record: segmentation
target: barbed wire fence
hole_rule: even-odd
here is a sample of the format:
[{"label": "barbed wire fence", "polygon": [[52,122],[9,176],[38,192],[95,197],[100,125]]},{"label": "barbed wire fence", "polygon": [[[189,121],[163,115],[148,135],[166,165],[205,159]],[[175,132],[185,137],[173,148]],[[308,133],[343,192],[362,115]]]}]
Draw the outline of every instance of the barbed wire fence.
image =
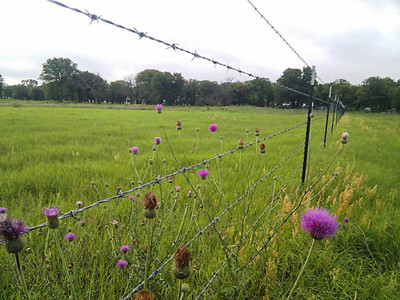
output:
[{"label": "barbed wire fence", "polygon": [[[289,177],[281,186],[279,190],[250,226],[238,243],[231,245],[232,249],[198,295],[196,299],[202,298],[215,279],[235,254],[232,248],[238,249],[242,246],[241,242],[247,239],[263,218],[268,214],[282,201],[281,197],[300,170],[304,173],[311,168],[313,161],[309,161],[307,166],[304,161],[320,146],[325,146],[326,134],[328,130],[329,110],[332,106],[330,96],[328,101],[323,100],[295,89],[271,82],[277,86],[300,95],[310,97],[309,108],[311,107],[311,101],[318,101],[327,105],[328,111],[326,116],[312,118],[309,112],[307,116],[307,121],[286,128],[247,144],[240,148],[235,148],[183,168],[164,176],[159,176],[154,179],[125,191],[119,190],[116,195],[97,201],[87,206],[75,209],[62,214],[58,219],[76,218],[78,214],[120,198],[124,197],[128,194],[159,184],[171,177],[181,174],[185,174],[194,169],[219,160],[224,157],[282,135],[306,125],[309,131],[310,125],[318,120],[326,120],[325,125],[319,128],[312,136],[306,135],[305,140],[298,145],[285,157],[264,175],[258,178],[254,184],[250,186],[237,198],[216,216],[208,216],[210,219],[208,223],[190,239],[184,245],[189,246],[206,232],[209,228],[214,226],[223,216],[233,209],[244,199],[257,189],[264,181],[268,177],[281,167],[300,150],[304,149],[304,156]],[[190,55],[194,58],[206,60],[214,64],[253,78],[262,78],[251,73],[207,57],[181,47],[174,43],[170,43],[151,36],[134,28],[129,28],[104,18],[99,15],[89,13],[54,0],[46,0],[56,5],[90,17],[91,23],[100,21],[105,23],[130,32],[139,36],[164,45],[175,51],[180,51]],[[242,268],[248,265],[262,251],[267,247],[272,238],[278,234],[279,230],[299,208],[306,204],[303,201],[306,195],[313,190],[335,161],[340,151],[341,147],[318,178],[306,189],[303,179],[289,198],[293,200],[296,196],[296,190],[302,187],[304,191],[295,207],[285,215],[282,211],[274,223],[273,231],[262,245]],[[338,99],[333,100],[332,131],[334,123],[338,123],[345,110],[343,103]],[[150,273],[147,280],[155,278],[174,258],[171,252],[166,260]],[[325,129],[325,139],[323,143],[317,142],[312,149],[308,149],[307,144],[319,136]],[[144,286],[144,280],[121,299],[128,299]],[[254,5],[248,1],[297,55],[301,59],[308,65],[294,49],[262,15]],[[29,228],[29,232],[45,227],[46,222]],[[335,174],[314,197],[328,186],[336,176]],[[215,232],[220,233],[217,228]]]}]

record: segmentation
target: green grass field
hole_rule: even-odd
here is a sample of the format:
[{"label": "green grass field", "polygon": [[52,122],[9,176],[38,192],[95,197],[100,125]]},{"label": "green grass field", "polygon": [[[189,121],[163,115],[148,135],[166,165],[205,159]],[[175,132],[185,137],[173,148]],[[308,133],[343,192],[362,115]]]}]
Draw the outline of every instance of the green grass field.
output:
[{"label": "green grass field", "polygon": [[[24,237],[25,247],[20,256],[27,287],[32,299],[66,299],[71,296],[71,281],[79,299],[119,299],[129,294],[144,278],[147,249],[148,221],[144,219],[142,200],[146,192],[153,191],[161,205],[152,224],[149,274],[164,263],[178,247],[196,237],[187,248],[192,253],[191,276],[183,281],[191,287],[186,299],[195,299],[221,265],[226,263],[204,293],[204,299],[278,299],[287,296],[307,255],[312,239],[300,229],[300,217],[307,207],[322,206],[333,212],[341,223],[339,232],[332,238],[318,242],[308,265],[294,293],[293,299],[398,299],[399,293],[398,283],[400,250],[399,176],[400,146],[397,136],[400,129],[399,115],[352,113],[345,114],[332,134],[329,127],[327,147],[322,146],[325,111],[316,112],[312,123],[309,164],[306,185],[300,185],[303,147],[297,151],[269,176],[265,175],[304,142],[305,125],[264,141],[267,152],[260,155],[258,144],[206,163],[211,175],[204,181],[196,175],[201,166],[175,176],[170,184],[168,179],[132,193],[136,198],[123,197],[100,205],[61,221],[60,227],[56,229],[68,270],[64,272],[60,252],[51,229],[45,228],[34,230]],[[254,128],[259,128],[261,138],[306,121],[306,110],[280,110],[246,107],[214,108],[166,108],[158,115],[152,107],[85,105],[2,101],[0,105],[0,206],[8,208],[7,215],[23,220],[30,227],[46,222],[42,209],[56,205],[64,213],[75,209],[77,200],[85,205],[116,195],[118,186],[124,191],[235,148],[241,138],[245,144],[255,141]],[[15,258],[2,247],[0,251],[0,299],[22,299],[24,294],[18,279]],[[147,285],[159,299],[177,299],[178,283],[171,273],[173,262],[169,262]],[[349,143],[342,146],[339,139],[344,130],[350,133]],[[76,234],[75,241],[67,242],[62,238],[69,230]],[[119,259],[127,259],[128,267],[120,269],[115,265]],[[219,130],[213,134],[207,129],[210,123],[218,124]],[[162,137],[162,143],[153,151],[153,138]],[[138,156],[128,153],[132,145],[140,148]],[[218,221],[206,228],[212,218],[225,211]],[[131,250],[125,254],[118,251],[122,245],[129,245]],[[182,121],[183,130],[176,130],[176,120]],[[197,193],[197,197],[187,198],[188,191]],[[349,217],[350,221],[344,229],[343,217]],[[225,209],[244,194],[230,210]],[[303,191],[313,187],[303,198]],[[81,219],[86,219],[86,226],[81,226]],[[263,182],[252,188],[264,176]],[[200,236],[195,236],[206,227]]]}]

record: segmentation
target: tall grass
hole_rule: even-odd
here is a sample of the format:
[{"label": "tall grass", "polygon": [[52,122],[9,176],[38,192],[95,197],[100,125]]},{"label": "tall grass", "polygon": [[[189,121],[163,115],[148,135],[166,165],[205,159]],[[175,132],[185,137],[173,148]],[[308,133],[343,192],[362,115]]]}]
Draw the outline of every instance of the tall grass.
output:
[{"label": "tall grass", "polygon": [[[293,214],[278,230],[277,226],[297,204],[304,189],[300,184],[301,171],[279,195],[269,210],[251,231],[252,226],[302,160],[303,153],[301,149],[188,247],[193,256],[192,274],[186,281],[190,287],[189,298],[195,298],[224,260],[229,262],[206,291],[206,299],[275,299],[287,296],[307,254],[309,239],[299,228],[299,215],[306,207],[325,206],[341,220],[347,215],[351,221],[321,247],[316,246],[308,267],[294,294],[295,299],[368,299],[396,299],[397,294],[399,229],[397,205],[399,174],[393,166],[399,161],[398,145],[392,137],[400,128],[399,116],[381,115],[346,114],[328,140],[327,149],[322,148],[322,133],[312,139],[310,147],[315,149],[311,155],[307,186],[316,181],[340,147],[340,136],[343,130],[350,132],[350,138],[327,173],[304,200],[306,204]],[[126,190],[143,183],[237,147],[240,138],[246,143],[256,140],[253,129],[258,126],[262,137],[305,121],[305,111],[246,108],[165,108],[162,114],[157,114],[153,108],[129,109],[105,109],[63,106],[45,107],[22,102],[18,108],[3,103],[0,111],[0,183],[0,205],[8,208],[7,213],[32,226],[45,222],[41,209],[52,205],[60,207],[63,213],[74,209],[78,200],[86,205],[117,193],[117,187]],[[202,181],[193,170],[175,176],[171,184],[167,180],[134,193],[135,199],[120,198],[77,215],[77,219],[63,219],[58,230],[61,235],[73,230],[77,237],[73,242],[61,241],[69,271],[81,299],[118,299],[127,294],[144,279],[147,251],[151,251],[149,266],[150,272],[162,264],[180,244],[184,244],[270,170],[304,140],[304,126],[266,141],[266,154],[260,154],[256,146],[246,148],[208,164],[211,175]],[[63,299],[71,294],[51,235],[46,244],[47,228],[32,231],[26,238],[27,249],[20,255],[28,288],[34,299]],[[13,258],[1,249],[1,269],[0,298],[9,299],[22,297],[13,268]],[[161,299],[173,299],[179,290],[171,272],[170,264],[147,285]],[[147,191],[154,192],[161,205],[152,224],[151,249],[147,247],[147,224],[144,220],[142,199]],[[322,118],[313,124],[311,135],[325,125]],[[208,130],[209,123],[218,123],[219,130],[213,135]],[[115,263],[124,257],[128,262],[127,268],[118,268]],[[152,150],[156,135],[163,139],[156,151]],[[125,254],[119,252],[120,245],[128,245],[132,250]],[[128,151],[133,145],[141,148],[137,156]],[[176,130],[176,120],[182,121],[182,130]],[[138,173],[132,169],[131,155]],[[339,172],[339,176],[331,181],[334,172]],[[186,197],[189,191],[193,192],[192,198]],[[79,219],[87,219],[83,227]]]}]

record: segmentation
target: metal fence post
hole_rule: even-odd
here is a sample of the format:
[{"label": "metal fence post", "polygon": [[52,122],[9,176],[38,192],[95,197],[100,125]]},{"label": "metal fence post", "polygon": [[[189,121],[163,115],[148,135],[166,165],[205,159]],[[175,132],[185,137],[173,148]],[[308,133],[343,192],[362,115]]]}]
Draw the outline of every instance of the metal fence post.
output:
[{"label": "metal fence post", "polygon": [[311,122],[311,118],[313,95],[314,91],[315,71],[315,66],[312,66],[312,74],[310,86],[310,91],[308,105],[307,123],[305,139],[304,153],[303,160],[302,180],[302,184],[306,183],[305,182],[306,175],[306,171],[308,152],[309,141]]},{"label": "metal fence post", "polygon": [[335,115],[337,108],[337,95],[335,95],[334,102],[334,106],[332,120],[331,133],[333,133],[334,123],[335,119]]},{"label": "metal fence post", "polygon": [[327,107],[326,122],[325,126],[324,141],[323,146],[324,144],[324,149],[326,146],[326,141],[328,128],[328,124],[330,108],[331,98],[332,90],[332,86],[330,86],[329,91],[328,102]]}]

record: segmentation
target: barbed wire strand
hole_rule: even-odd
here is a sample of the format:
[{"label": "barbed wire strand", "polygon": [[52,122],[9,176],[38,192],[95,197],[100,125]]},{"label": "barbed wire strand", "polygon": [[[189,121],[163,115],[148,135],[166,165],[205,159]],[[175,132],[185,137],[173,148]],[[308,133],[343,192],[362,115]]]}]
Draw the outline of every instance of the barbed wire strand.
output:
[{"label": "barbed wire strand", "polygon": [[[275,31],[275,32],[284,42],[294,53],[307,67],[311,68],[309,64],[303,58],[294,48],[294,47],[289,44],[289,43],[275,27],[271,24],[254,4],[249,0],[246,1],[254,8],[254,9],[260,16],[271,28],[271,29]],[[317,74],[317,78],[320,79],[321,83],[325,83],[324,82]]]},{"label": "barbed wire strand", "polygon": [[[152,185],[158,184],[162,181],[167,179],[172,176],[180,174],[200,166],[205,165],[210,162],[228,155],[232,154],[242,149],[235,148],[228,151],[222,154],[219,154],[215,156],[192,165],[181,169],[169,174],[162,177],[157,178],[153,180],[130,189],[126,191],[121,191],[116,195],[107,198],[93,203],[87,206],[62,214],[59,218],[60,220],[71,217],[75,218],[78,213],[83,212],[97,206],[111,201],[115,199],[124,197],[125,195]],[[263,141],[267,140],[285,133],[289,131],[293,130],[306,124],[308,122],[303,122],[298,124],[280,131],[264,137],[251,143],[244,145],[243,148],[250,147]],[[48,223],[42,223],[42,224],[35,226],[29,228],[30,231],[40,228],[45,227]]]},{"label": "barbed wire strand", "polygon": [[[285,189],[294,177],[297,172],[301,169],[302,165],[302,163],[301,162],[292,174],[279,191],[274,197],[268,205],[258,217],[241,240],[241,242],[244,241],[262,218],[269,208],[271,208],[269,211],[277,205],[273,206],[273,205],[275,201]],[[232,251],[230,256],[225,259],[221,265],[218,269],[212,276],[208,282],[201,291],[196,298],[196,300],[201,298],[205,295],[204,294],[213,281],[219,274],[228,262],[230,257],[231,257],[233,253]],[[236,248],[239,244],[239,243],[235,245]]]},{"label": "barbed wire strand", "polygon": [[[336,159],[342,148],[342,146],[340,146],[338,150],[328,165],[313,184],[305,191],[299,202],[295,207],[288,215],[284,220],[282,225],[280,225],[278,229],[285,223],[288,221],[289,217],[295,213],[299,208],[305,204],[309,203],[311,200],[305,203],[302,202],[308,192],[310,192],[323,177]],[[273,237],[276,233],[275,229],[274,228],[274,233],[270,236],[260,249],[258,249],[256,253],[253,255],[251,259],[242,266],[241,265],[241,269],[245,267],[252,261],[253,261],[256,256],[260,254],[263,249],[267,246],[269,242]],[[334,173],[333,177],[337,177],[336,173],[335,175]],[[333,178],[329,181],[332,182]]]},{"label": "barbed wire strand", "polygon": [[[127,31],[134,34],[138,35],[139,39],[144,38],[148,39],[155,42],[165,45],[169,49],[177,50],[188,54],[194,58],[202,59],[207,61],[213,63],[214,66],[218,65],[220,66],[236,72],[240,74],[244,74],[252,78],[259,79],[264,77],[257,76],[249,72],[241,70],[240,68],[232,67],[226,63],[222,63],[212,58],[212,59],[208,57],[198,54],[196,50],[195,52],[179,47],[177,43],[172,43],[166,42],[158,38],[150,36],[147,32],[145,33],[134,28],[129,28],[122,25],[101,17],[100,15],[92,14],[87,11],[85,12],[81,10],[67,5],[55,0],[46,0],[49,2],[56,5],[73,11],[85,15],[91,19],[90,25],[94,21],[101,21],[105,23]],[[276,83],[271,81],[267,78],[264,78],[270,83],[279,87],[304,96],[308,97],[310,95],[301,91]],[[313,96],[313,99],[324,103],[328,105],[328,102]]]},{"label": "barbed wire strand", "polygon": [[[227,207],[208,224],[188,241],[185,245],[187,247],[192,243],[200,236],[210,227],[220,219],[223,215],[229,211],[236,205],[246,196],[268,177],[270,175],[283,164],[291,157],[300,149],[304,146],[304,142],[303,142],[297,147],[288,155],[280,162],[271,169],[268,173],[263,176],[240,196],[233,201],[232,204]],[[172,254],[163,264],[152,272],[147,279],[148,281],[158,274],[173,258]],[[126,296],[122,300],[128,299],[144,285],[144,281],[138,285]]]},{"label": "barbed wire strand", "polygon": [[[341,147],[340,148],[333,158],[331,162],[320,176],[307,191],[305,191],[298,205],[290,212],[288,214],[282,222],[276,227],[278,221],[282,217],[283,213],[282,212],[275,222],[273,229],[273,233],[269,235],[267,240],[260,249],[258,249],[256,254],[253,255],[251,259],[239,268],[242,269],[255,259],[268,244],[273,237],[278,234],[279,230],[302,205],[302,201],[307,193],[311,191],[315,186],[322,178],[322,177],[330,167],[340,151]],[[204,294],[215,278],[217,277],[228,262],[228,258],[224,260],[224,261],[215,273],[214,273],[209,281],[203,289],[197,296],[196,300],[202,298]],[[328,186],[337,176],[336,173],[322,188],[312,199]],[[293,193],[290,199],[293,199],[295,193]],[[247,233],[245,237],[248,237]],[[312,200],[308,201],[309,202]]]}]

